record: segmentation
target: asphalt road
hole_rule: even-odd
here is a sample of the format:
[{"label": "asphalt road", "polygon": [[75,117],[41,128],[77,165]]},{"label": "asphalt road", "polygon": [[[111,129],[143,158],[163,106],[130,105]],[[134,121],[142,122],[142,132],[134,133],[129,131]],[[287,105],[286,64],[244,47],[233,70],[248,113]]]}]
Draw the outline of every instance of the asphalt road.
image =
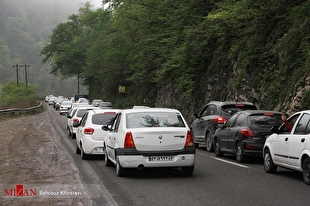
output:
[{"label": "asphalt road", "polygon": [[303,182],[302,174],[297,172],[281,168],[278,168],[277,174],[269,174],[265,173],[262,162],[259,158],[252,162],[240,164],[236,161],[234,156],[225,156],[221,158],[215,157],[214,153],[209,153],[202,147],[197,149],[194,174],[190,177],[184,176],[179,169],[156,169],[130,172],[128,176],[124,177],[117,177],[115,171],[115,167],[105,167],[103,157],[96,157],[89,160],[81,160],[80,156],[75,153],[75,141],[69,137],[66,127],[66,116],[60,114],[49,105],[48,112],[50,117],[54,123],[55,130],[62,139],[62,143],[69,154],[71,154],[75,163],[80,170],[80,174],[81,178],[91,194],[96,205],[140,205],[147,206],[159,205],[164,206],[172,205],[187,206],[191,205],[234,206],[264,206],[268,205],[277,206],[291,205],[302,206],[309,206],[310,202],[310,187]]}]

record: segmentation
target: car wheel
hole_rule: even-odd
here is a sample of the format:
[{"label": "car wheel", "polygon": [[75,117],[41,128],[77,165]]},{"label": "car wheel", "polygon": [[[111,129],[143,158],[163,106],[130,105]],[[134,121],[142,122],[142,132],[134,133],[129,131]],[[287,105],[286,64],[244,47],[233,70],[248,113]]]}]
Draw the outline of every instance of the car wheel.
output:
[{"label": "car wheel", "polygon": [[107,167],[111,167],[113,164],[109,158],[108,159],[108,155],[106,151],[105,158],[105,166]]},{"label": "car wheel", "polygon": [[274,163],[272,159],[272,157],[270,153],[270,150],[268,149],[267,148],[264,154],[264,166],[265,172],[270,173],[275,173],[277,169],[277,167]]},{"label": "car wheel", "polygon": [[306,157],[305,160],[304,160],[302,165],[303,175],[304,182],[308,185],[310,185],[310,157]]},{"label": "car wheel", "polygon": [[189,176],[193,174],[194,170],[194,166],[191,166],[187,167],[181,167],[182,173],[185,175]]},{"label": "car wheel", "polygon": [[76,134],[74,133],[72,133],[71,137],[72,139],[76,139]]},{"label": "car wheel", "polygon": [[215,140],[215,155],[219,157],[222,156],[223,156],[223,152],[221,152],[219,139],[217,138],[215,138],[214,142]]},{"label": "car wheel", "polygon": [[206,150],[209,152],[213,152],[214,151],[213,146],[211,135],[211,134],[212,133],[208,132],[205,138]]},{"label": "car wheel", "polygon": [[117,176],[122,177],[125,175],[125,171],[124,170],[121,166],[119,160],[118,156],[116,162],[116,172]]},{"label": "car wheel", "polygon": [[236,157],[237,161],[241,163],[242,162],[244,162],[245,158],[245,157],[242,153],[242,147],[240,142],[238,142],[236,149]]},{"label": "car wheel", "polygon": [[82,146],[81,147],[80,151],[81,149],[81,159],[84,160],[88,159],[88,155],[86,154],[85,153]]}]

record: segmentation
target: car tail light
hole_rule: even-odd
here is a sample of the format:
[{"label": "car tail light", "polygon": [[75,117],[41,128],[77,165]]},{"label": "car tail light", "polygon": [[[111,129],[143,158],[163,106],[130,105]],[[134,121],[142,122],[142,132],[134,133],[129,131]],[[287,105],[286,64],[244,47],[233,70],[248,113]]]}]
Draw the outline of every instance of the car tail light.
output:
[{"label": "car tail light", "polygon": [[253,131],[249,129],[242,129],[241,132],[243,136],[247,137],[251,137],[255,136]]},{"label": "car tail light", "polygon": [[188,130],[187,133],[185,145],[185,147],[190,147],[194,146],[194,143],[192,134],[191,130]]},{"label": "car tail light", "polygon": [[84,134],[93,134],[94,133],[94,129],[92,128],[86,127],[88,128],[84,128]]},{"label": "car tail light", "polygon": [[78,123],[80,121],[76,118],[72,118],[74,119],[71,121]]},{"label": "car tail light", "polygon": [[227,119],[223,117],[219,116],[217,116],[218,117],[215,117],[214,121],[216,121],[214,122],[218,124],[222,124],[226,123]]},{"label": "car tail light", "polygon": [[124,147],[125,148],[135,148],[135,145],[132,134],[131,132],[127,132],[125,136]]}]

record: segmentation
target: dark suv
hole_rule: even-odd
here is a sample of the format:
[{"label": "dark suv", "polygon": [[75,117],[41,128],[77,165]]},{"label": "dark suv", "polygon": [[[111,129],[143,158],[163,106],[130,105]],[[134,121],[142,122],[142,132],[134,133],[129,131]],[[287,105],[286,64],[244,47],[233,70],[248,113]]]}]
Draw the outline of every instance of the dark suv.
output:
[{"label": "dark suv", "polygon": [[201,144],[205,145],[208,152],[214,151],[214,141],[213,137],[216,129],[218,128],[218,124],[224,124],[234,113],[245,110],[257,110],[257,107],[253,103],[247,102],[228,102],[212,101],[205,105],[199,114],[193,114],[194,119],[191,125],[191,129],[193,133],[194,137],[195,146],[197,147]]}]

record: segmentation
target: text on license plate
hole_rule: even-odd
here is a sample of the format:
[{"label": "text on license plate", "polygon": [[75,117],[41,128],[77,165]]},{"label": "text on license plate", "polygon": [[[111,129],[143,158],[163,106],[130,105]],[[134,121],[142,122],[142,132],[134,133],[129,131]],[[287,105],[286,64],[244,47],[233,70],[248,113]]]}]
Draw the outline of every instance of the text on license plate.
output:
[{"label": "text on license plate", "polygon": [[172,161],[173,160],[173,156],[151,156],[147,159],[149,159],[149,161]]}]

